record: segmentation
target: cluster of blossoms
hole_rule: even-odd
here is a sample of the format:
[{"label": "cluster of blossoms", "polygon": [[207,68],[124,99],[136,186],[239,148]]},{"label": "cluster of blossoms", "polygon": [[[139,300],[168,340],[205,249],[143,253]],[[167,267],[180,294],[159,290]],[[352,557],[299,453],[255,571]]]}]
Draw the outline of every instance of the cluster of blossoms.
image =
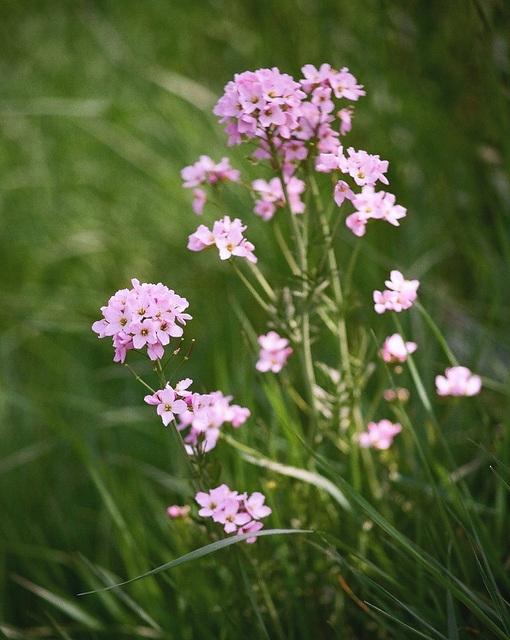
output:
[{"label": "cluster of blossoms", "polygon": [[204,225],[200,225],[196,231],[189,236],[187,248],[193,251],[200,251],[210,246],[215,245],[219,251],[219,256],[221,260],[227,260],[233,256],[246,257],[251,263],[256,263],[257,259],[254,253],[254,245],[242,236],[246,228],[238,218],[231,220],[229,216],[225,216],[220,220],[214,222],[212,231]]},{"label": "cluster of blossoms", "polygon": [[206,453],[215,447],[220,433],[220,429],[226,422],[237,428],[245,423],[250,415],[249,409],[231,403],[233,396],[224,396],[220,390],[206,394],[193,393],[189,388],[193,381],[189,378],[179,382],[173,388],[168,382],[165,388],[145,397],[145,403],[157,406],[157,412],[165,426],[175,419],[179,431],[189,430],[184,438],[185,447],[189,455]]},{"label": "cluster of blossoms", "polygon": [[[262,529],[263,525],[260,519],[268,516],[271,512],[271,508],[264,504],[265,496],[259,492],[255,492],[248,496],[246,492],[241,494],[236,491],[232,491],[225,483],[207,492],[198,492],[194,498],[201,508],[197,514],[202,517],[211,517],[214,521],[223,525],[225,533],[235,533],[239,535],[249,533],[254,533]],[[256,542],[256,537],[246,539],[248,543]]]},{"label": "cluster of blossoms", "polygon": [[461,366],[455,366],[446,369],[445,374],[436,376],[435,381],[437,394],[441,396],[471,396],[476,395],[481,391],[482,383],[480,377],[473,374],[467,367]]},{"label": "cluster of blossoms", "polygon": [[377,313],[381,314],[388,310],[392,310],[398,312],[410,308],[417,297],[417,291],[419,284],[419,280],[406,280],[402,274],[396,270],[390,271],[390,280],[386,280],[385,285],[389,288],[381,292],[377,290],[373,292],[374,308]]},{"label": "cluster of blossoms", "polygon": [[289,345],[289,340],[281,337],[274,331],[269,331],[268,334],[259,336],[258,342],[261,347],[259,355],[259,359],[256,364],[256,369],[261,372],[271,371],[277,373],[282,369],[293,350]]},{"label": "cluster of blossoms", "polygon": [[183,333],[182,326],[192,317],[185,311],[189,305],[188,301],[161,283],[155,284],[140,283],[137,279],[132,279],[133,288],[119,290],[111,298],[106,306],[101,307],[103,318],[93,323],[92,328],[101,338],[111,336],[115,350],[114,362],[124,362],[128,350],[147,348],[148,357],[153,361],[164,356],[164,349],[173,337],[181,337]]},{"label": "cluster of blossoms", "polygon": [[380,159],[378,155],[368,154],[365,150],[356,151],[353,147],[348,147],[346,156],[341,144],[334,153],[320,153],[316,159],[315,166],[317,171],[325,173],[337,171],[349,176],[353,179],[356,185],[361,187],[361,193],[355,193],[346,181],[341,179],[337,182],[334,191],[334,199],[338,207],[342,205],[346,199],[351,201],[355,211],[346,218],[346,226],[358,237],[365,235],[367,222],[371,219],[382,219],[395,226],[399,226],[399,220],[406,216],[406,209],[400,205],[395,204],[395,196],[389,192],[375,190],[375,185],[377,181],[388,184],[385,174],[388,167],[388,162]]},{"label": "cluster of blossoms", "polygon": [[[356,194],[345,180],[338,180],[334,190],[334,198],[339,207],[347,199],[352,202],[355,211],[346,217],[346,225],[357,237],[365,234],[367,222],[371,219],[382,219],[397,227],[406,213],[405,207],[395,204],[394,194],[375,190],[376,181],[388,184],[386,176],[388,162],[366,152],[349,147],[345,153],[338,139],[351,129],[352,106],[337,110],[334,100],[345,99],[355,102],[366,93],[346,67],[336,71],[328,64],[322,64],[319,69],[309,64],[302,68],[303,77],[299,82],[276,68],[242,72],[226,85],[224,93],[215,106],[214,112],[225,126],[229,147],[249,140],[257,144],[253,155],[256,160],[270,160],[271,164],[282,168],[282,175],[268,181],[261,179],[254,180],[251,186],[256,195],[254,213],[267,221],[273,217],[277,209],[287,205],[293,214],[304,213],[305,205],[300,196],[305,188],[305,183],[295,175],[298,168],[312,153],[315,157],[315,169],[320,172],[339,172],[352,179],[361,192]],[[207,156],[202,156],[196,164],[184,168],[181,174],[186,188],[195,188],[193,206],[195,213],[202,213],[208,195],[198,186],[227,181],[239,182],[239,172],[231,168],[227,157],[217,164]],[[340,121],[338,130],[333,127],[336,119]],[[202,227],[197,233],[205,233]]]},{"label": "cluster of blossoms", "polygon": [[[248,71],[238,74],[226,85],[224,94],[214,108],[214,114],[220,117],[220,122],[226,124],[225,131],[229,136],[229,147],[248,139],[256,139],[259,145],[256,157],[270,157],[271,148],[277,148],[286,161],[287,154],[295,155],[300,145],[288,145],[289,141],[305,142],[316,138],[320,152],[332,150],[339,135],[329,124],[334,121],[333,113],[335,106],[332,97],[355,101],[366,93],[347,69],[335,70],[323,63],[319,71],[312,65],[306,65],[301,69],[305,77],[298,83],[289,75],[280,72],[277,68]],[[349,109],[340,114],[344,132],[349,129],[350,121]]]},{"label": "cluster of blossoms", "polygon": [[194,199],[193,204],[193,209],[196,214],[202,214],[204,205],[207,201],[207,194],[203,189],[195,188],[205,184],[211,185],[215,185],[220,182],[224,182],[229,181],[238,182],[240,178],[240,171],[231,167],[229,158],[225,157],[217,164],[208,156],[202,155],[199,160],[193,165],[185,167],[181,172],[184,188],[193,188]]},{"label": "cluster of blossoms", "polygon": [[406,360],[408,355],[414,352],[417,348],[417,344],[409,341],[405,342],[401,335],[396,333],[387,338],[384,342],[380,353],[384,361],[390,364],[402,363]]},{"label": "cluster of blossoms", "polygon": [[[285,206],[286,202],[286,198],[280,178],[276,177],[268,181],[262,179],[258,179],[252,182],[252,189],[260,194],[260,198],[255,201],[254,213],[266,221],[270,220],[274,215],[277,209]],[[288,197],[289,208],[293,214],[299,214],[304,212],[305,208],[305,204],[301,201],[300,196],[303,192],[305,188],[305,183],[293,175],[286,182],[286,193]]]},{"label": "cluster of blossoms", "polygon": [[367,426],[367,431],[359,435],[359,442],[361,446],[365,448],[372,447],[382,450],[387,449],[391,446],[394,436],[401,432],[402,426],[398,423],[392,423],[390,420],[384,419],[377,423],[375,422],[369,422]]}]

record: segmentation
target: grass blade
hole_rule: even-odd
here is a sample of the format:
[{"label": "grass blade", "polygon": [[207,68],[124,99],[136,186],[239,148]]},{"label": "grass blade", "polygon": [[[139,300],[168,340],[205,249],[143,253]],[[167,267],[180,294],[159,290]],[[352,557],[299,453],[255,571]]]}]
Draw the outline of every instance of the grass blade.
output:
[{"label": "grass blade", "polygon": [[149,576],[155,575],[161,572],[197,559],[243,541],[252,537],[258,537],[274,535],[284,535],[300,533],[305,534],[315,533],[311,530],[287,529],[273,529],[268,530],[238,535],[215,542],[195,550],[136,577],[114,585],[91,591],[83,592],[78,594],[79,596],[88,595],[105,591],[123,586]]}]

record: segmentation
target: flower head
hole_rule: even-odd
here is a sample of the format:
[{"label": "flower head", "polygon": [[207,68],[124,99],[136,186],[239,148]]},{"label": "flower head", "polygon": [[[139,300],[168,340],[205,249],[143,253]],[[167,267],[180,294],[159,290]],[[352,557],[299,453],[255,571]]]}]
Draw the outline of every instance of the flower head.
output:
[{"label": "flower head", "polygon": [[200,225],[196,231],[189,236],[187,248],[193,251],[200,251],[209,246],[215,245],[219,251],[220,260],[226,260],[233,256],[244,257],[254,264],[258,261],[254,253],[255,246],[242,235],[247,225],[243,225],[240,219],[231,220],[229,216],[225,216],[222,219],[215,222],[212,231],[204,225]]},{"label": "flower head", "polygon": [[418,348],[415,342],[405,342],[400,334],[396,333],[386,339],[381,350],[381,356],[385,362],[394,364],[395,363],[401,363],[405,361],[408,355],[414,352]]},{"label": "flower head", "polygon": [[191,188],[206,184],[214,185],[220,182],[224,182],[229,181],[238,182],[240,178],[240,171],[230,167],[230,162],[228,157],[224,157],[219,163],[215,163],[209,156],[202,155],[198,161],[193,165],[185,167],[181,172],[181,176],[183,180],[183,187],[187,188]]},{"label": "flower head", "polygon": [[481,379],[478,375],[474,375],[467,367],[461,366],[455,366],[446,369],[444,376],[438,375],[435,379],[437,394],[441,396],[472,396],[480,393],[482,385]]},{"label": "flower head", "polygon": [[[267,517],[272,512],[271,508],[264,504],[265,496],[259,492],[255,492],[249,496],[245,493],[241,494],[231,490],[225,483],[207,492],[198,492],[194,498],[201,508],[197,514],[202,517],[210,517],[216,522],[222,524],[226,533],[235,533],[239,535],[245,533],[254,533],[262,528],[261,518]],[[248,543],[255,542],[256,537],[246,539]]]},{"label": "flower head", "polygon": [[391,446],[394,436],[400,432],[402,428],[399,423],[392,423],[390,420],[384,419],[377,423],[375,422],[369,422],[367,426],[367,431],[359,435],[359,442],[361,446],[365,448],[372,447],[382,450],[387,449]]},{"label": "flower head", "polygon": [[188,301],[160,283],[156,284],[141,283],[136,279],[132,279],[133,288],[120,290],[112,296],[106,306],[101,307],[103,318],[93,323],[92,328],[101,338],[111,336],[115,350],[115,361],[124,362],[128,350],[146,348],[149,359],[154,360],[163,357],[165,346],[169,344],[172,337],[181,337],[183,333],[182,325],[192,317],[185,311],[189,305]]},{"label": "flower head", "polygon": [[271,331],[265,335],[261,335],[258,340],[261,349],[259,355],[259,359],[256,364],[257,371],[265,372],[270,370],[275,373],[278,373],[286,363],[287,360],[293,350],[289,345],[289,340],[280,336],[275,331]]},{"label": "flower head", "polygon": [[392,270],[390,274],[390,280],[385,281],[385,285],[389,288],[381,292],[377,290],[373,292],[374,306],[375,311],[380,314],[388,310],[392,310],[398,312],[410,308],[417,297],[417,291],[419,284],[419,280],[406,280],[402,274],[396,270]]}]

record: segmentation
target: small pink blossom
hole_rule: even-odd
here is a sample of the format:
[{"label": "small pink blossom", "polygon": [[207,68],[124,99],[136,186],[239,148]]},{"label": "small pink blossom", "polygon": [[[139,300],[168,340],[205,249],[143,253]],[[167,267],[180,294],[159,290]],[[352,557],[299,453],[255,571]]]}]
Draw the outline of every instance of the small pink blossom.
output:
[{"label": "small pink blossom", "polygon": [[344,203],[345,199],[352,200],[355,196],[352,190],[346,182],[340,179],[335,186],[334,193],[334,199],[336,204],[340,207]]},{"label": "small pink blossom", "polygon": [[173,388],[172,388],[168,382],[164,389],[160,390],[153,394],[145,396],[144,400],[148,404],[157,406],[157,413],[162,419],[163,424],[166,426],[174,419],[175,415],[181,414],[188,410],[187,404],[181,399],[179,399]]},{"label": "small pink blossom", "polygon": [[259,355],[259,359],[256,364],[256,370],[263,372],[271,371],[277,373],[282,369],[293,350],[289,345],[289,340],[280,336],[275,331],[271,331],[266,335],[261,335],[258,340],[261,349]]},{"label": "small pink blossom", "polygon": [[381,450],[389,448],[392,443],[393,437],[399,433],[403,429],[399,423],[392,423],[390,420],[384,419],[377,423],[375,422],[369,422],[367,426],[367,431],[359,435],[359,443],[363,448],[373,447]]},{"label": "small pink blossom", "polygon": [[167,514],[170,518],[175,519],[182,519],[186,518],[189,514],[191,507],[188,505],[182,506],[176,505],[172,505],[167,508]]},{"label": "small pink blossom", "polygon": [[193,211],[198,215],[202,215],[204,207],[208,199],[206,192],[199,188],[193,190],[194,199],[192,205]]},{"label": "small pink blossom", "polygon": [[410,308],[417,297],[417,291],[419,284],[419,280],[406,280],[400,271],[395,270],[390,271],[390,280],[385,281],[385,285],[389,288],[381,292],[377,290],[373,291],[374,308],[377,313],[381,314],[388,310],[392,310],[398,312]]},{"label": "small pink blossom", "polygon": [[482,385],[481,378],[477,375],[473,374],[467,367],[461,366],[455,366],[446,369],[445,376],[437,375],[435,379],[437,394],[441,396],[472,396],[480,393]]},{"label": "small pink blossom", "polygon": [[340,110],[337,114],[341,122],[340,133],[342,136],[347,134],[351,130],[352,126],[352,112],[353,112],[352,108],[348,107]]},{"label": "small pink blossom", "polygon": [[396,333],[391,336],[387,337],[381,350],[381,356],[385,362],[394,364],[395,363],[403,363],[409,354],[413,353],[418,348],[415,342],[405,342],[400,334]]}]

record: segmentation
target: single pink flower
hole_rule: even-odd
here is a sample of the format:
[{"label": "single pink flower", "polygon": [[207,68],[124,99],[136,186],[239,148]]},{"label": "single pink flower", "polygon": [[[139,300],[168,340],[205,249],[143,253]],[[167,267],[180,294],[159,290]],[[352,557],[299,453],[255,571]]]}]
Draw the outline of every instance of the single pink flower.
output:
[{"label": "single pink flower", "polygon": [[437,375],[435,379],[437,394],[441,396],[472,396],[480,393],[482,385],[481,378],[477,375],[473,374],[467,367],[461,366],[455,366],[446,369],[445,376]]},{"label": "single pink flower", "polygon": [[382,450],[387,449],[391,446],[394,436],[398,434],[403,429],[399,423],[391,423],[391,420],[384,419],[377,423],[375,422],[369,422],[367,426],[367,431],[359,435],[359,442],[361,446],[365,448],[372,447]]},{"label": "single pink flower", "polygon": [[275,331],[271,331],[266,335],[261,335],[258,340],[261,347],[259,355],[259,359],[256,364],[256,370],[263,372],[271,371],[274,373],[278,373],[286,363],[288,358],[293,351],[289,345],[289,340],[280,336]]},{"label": "single pink flower", "polygon": [[381,350],[381,356],[386,363],[403,363],[409,354],[413,353],[418,348],[415,342],[405,342],[400,334],[396,333],[386,339]]}]

